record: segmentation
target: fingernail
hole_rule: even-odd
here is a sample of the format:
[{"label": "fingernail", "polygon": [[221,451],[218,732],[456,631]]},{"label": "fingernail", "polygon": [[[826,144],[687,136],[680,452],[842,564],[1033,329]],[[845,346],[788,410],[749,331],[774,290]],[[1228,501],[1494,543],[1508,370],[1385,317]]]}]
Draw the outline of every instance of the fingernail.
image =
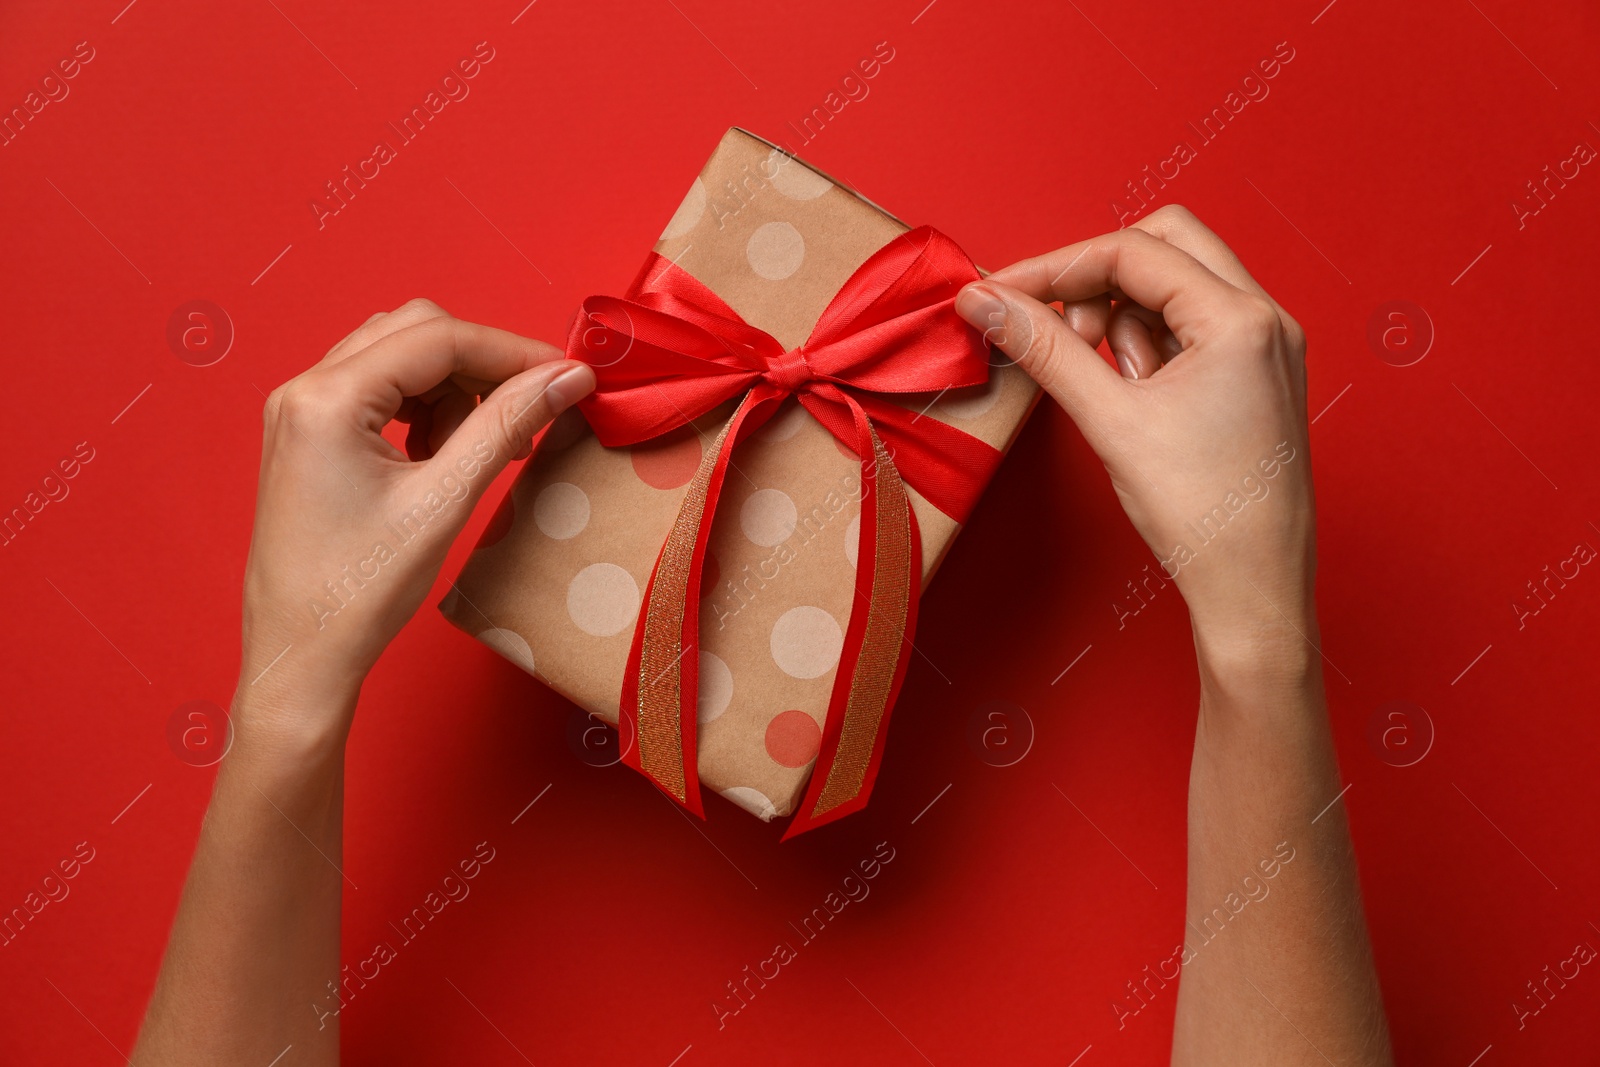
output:
[{"label": "fingernail", "polygon": [[968,285],[958,293],[955,302],[955,309],[958,315],[975,328],[985,331],[1003,325],[1007,308],[992,291],[982,285]]},{"label": "fingernail", "polygon": [[589,365],[581,362],[575,362],[566,370],[553,379],[546,388],[546,396],[551,409],[555,412],[563,411],[593,391],[596,384],[595,374]]},{"label": "fingernail", "polygon": [[1133,363],[1124,354],[1116,353],[1116,359],[1119,369],[1123,376],[1131,380],[1137,380],[1139,377],[1137,370]]}]

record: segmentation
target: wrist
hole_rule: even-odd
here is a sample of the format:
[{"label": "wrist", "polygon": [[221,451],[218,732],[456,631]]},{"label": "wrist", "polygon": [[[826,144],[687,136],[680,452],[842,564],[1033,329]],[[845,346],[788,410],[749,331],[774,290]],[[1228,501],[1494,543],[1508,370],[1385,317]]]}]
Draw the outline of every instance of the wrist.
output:
[{"label": "wrist", "polygon": [[298,683],[287,674],[274,685],[241,683],[231,707],[233,746],[229,757],[270,770],[276,767],[286,769],[319,767],[330,763],[341,764],[359,689]]},{"label": "wrist", "polygon": [[1220,619],[1191,616],[1200,679],[1202,716],[1267,706],[1304,706],[1304,696],[1320,694],[1323,683],[1321,633],[1309,595],[1302,603],[1275,606],[1262,601],[1262,611]]}]

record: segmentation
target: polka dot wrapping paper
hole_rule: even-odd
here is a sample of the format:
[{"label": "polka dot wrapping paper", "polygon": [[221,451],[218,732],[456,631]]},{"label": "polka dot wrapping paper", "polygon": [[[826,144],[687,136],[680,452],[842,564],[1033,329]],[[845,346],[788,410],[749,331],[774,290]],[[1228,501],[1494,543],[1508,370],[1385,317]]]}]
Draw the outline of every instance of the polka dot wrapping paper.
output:
[{"label": "polka dot wrapping paper", "polygon": [[[765,820],[793,813],[815,764],[852,602],[861,512],[861,461],[790,397],[770,421],[736,449],[714,522],[701,585],[697,757],[701,784]],[[644,588],[704,452],[733,409],[730,403],[676,432],[630,448],[604,448],[575,408],[561,417],[541,439],[440,608],[449,620],[600,719],[616,725],[623,677]],[[654,248],[704,284],[749,322],[791,349],[802,343],[837,290],[865,260],[908,227],[835,181],[742,129],[727,132]],[[1008,449],[1039,395],[1031,380],[996,351],[987,385],[894,398],[921,418],[939,419],[1002,450]],[[921,533],[924,588],[958,533],[958,524],[911,489],[910,500]],[[900,728],[916,728],[910,713]]]}]

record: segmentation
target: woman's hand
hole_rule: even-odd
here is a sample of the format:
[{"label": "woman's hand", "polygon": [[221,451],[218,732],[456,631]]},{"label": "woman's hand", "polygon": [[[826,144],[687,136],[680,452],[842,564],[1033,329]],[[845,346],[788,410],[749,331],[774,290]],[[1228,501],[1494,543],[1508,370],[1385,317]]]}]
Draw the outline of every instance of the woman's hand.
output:
[{"label": "woman's hand", "polygon": [[[1333,803],[1342,795],[1323,691],[1313,596],[1315,515],[1307,440],[1303,333],[1216,236],[1182,208],[1167,207],[1124,230],[1013,265],[960,292],[955,308],[1060,401],[1107,467],[1124,508],[1182,593],[1190,610],[1201,676],[1199,717],[1190,781],[1188,875],[1185,938],[1167,962],[1181,964],[1172,1058],[1174,1064],[1350,1064],[1385,1067],[1391,1063],[1381,998],[1361,913],[1360,891],[1344,811]],[[1269,887],[1273,897],[1236,919],[1239,887],[1264,901]],[[1109,341],[1120,375],[1094,349],[1103,335]],[[1142,1010],[1143,1000],[1112,1008],[1125,1016]],[[1062,300],[1066,322],[1041,301]]]},{"label": "woman's hand", "polygon": [[[1128,515],[1189,604],[1198,644],[1224,654],[1253,653],[1270,631],[1278,641],[1285,621],[1308,634],[1314,566],[1314,508],[1305,416],[1304,333],[1261,287],[1220,239],[1181,207],[1165,207],[1125,229],[1014,264],[963,290],[955,308],[1062,403],[1104,463]],[[1119,376],[1094,349],[1104,334],[1122,371]],[[1043,302],[1063,301],[1066,321]]]},{"label": "woman's hand", "polygon": [[[338,985],[341,895],[348,878],[343,866],[344,745],[361,683],[381,652],[421,604],[479,496],[511,459],[528,455],[534,433],[594,387],[593,371],[547,344],[455,319],[428,300],[414,300],[391,313],[374,315],[311,368],[268,397],[256,517],[245,580],[242,671],[233,706],[234,742],[223,759],[146,1019],[130,1063],[165,1065],[277,1062],[292,1048],[292,1063],[337,1065],[343,992]],[[404,453],[382,433],[395,418],[410,425]]]},{"label": "woman's hand", "polygon": [[[527,456],[534,433],[593,388],[593,371],[548,344],[454,318],[430,301],[415,299],[393,312],[376,314],[328,352],[320,363],[275,390],[267,400],[258,503],[245,584],[241,691],[274,698],[249,702],[252,707],[268,706],[292,728],[322,727],[342,737],[360,684],[382,651],[418,608],[483,490],[511,459]],[[410,425],[404,454],[381,435],[395,419]]]}]

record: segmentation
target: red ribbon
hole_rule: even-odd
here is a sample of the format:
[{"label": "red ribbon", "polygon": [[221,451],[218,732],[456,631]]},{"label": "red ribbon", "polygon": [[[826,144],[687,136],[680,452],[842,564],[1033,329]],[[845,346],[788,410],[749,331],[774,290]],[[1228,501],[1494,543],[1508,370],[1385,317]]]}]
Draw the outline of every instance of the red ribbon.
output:
[{"label": "red ribbon", "polygon": [[[731,399],[743,396],[692,487],[646,589],[624,681],[619,713],[640,741],[624,758],[691,811],[702,815],[695,755],[700,571],[718,498],[733,450],[790,395],[862,460],[862,516],[854,601],[814,772],[805,798],[785,838],[864,807],[880,762],[888,718],[907,666],[921,581],[920,538],[899,479],[957,522],[964,522],[1002,455],[980,439],[889,401],[885,394],[936,392],[988,382],[988,346],[952,309],[955,292],[980,275],[955,242],[926,226],[895,238],[860,266],[825,308],[806,343],[792,350],[749,324],[698,280],[658,254],[651,255],[624,298],[594,296],[585,301],[567,340],[567,357],[591,363],[599,385],[579,406],[605,447],[631,446],[682,427]],[[865,642],[872,657],[869,621],[904,618],[904,637],[870,668],[889,684],[855,694]],[[879,519],[896,501],[909,523],[909,537],[890,537],[889,545],[909,545],[892,560],[879,558]],[[678,596],[652,598],[675,543],[691,548],[686,579],[672,578]],[[647,629],[653,616],[673,619],[668,648],[648,650]],[[843,743],[856,766],[853,781],[826,787]],[[653,691],[666,652],[676,687],[669,699]],[[845,722],[853,709],[874,701],[882,709],[853,726]],[[658,717],[640,727],[639,715],[672,717],[670,735]],[[869,728],[870,760],[865,760],[860,730]],[[675,575],[683,572],[682,551],[670,563]]]}]

